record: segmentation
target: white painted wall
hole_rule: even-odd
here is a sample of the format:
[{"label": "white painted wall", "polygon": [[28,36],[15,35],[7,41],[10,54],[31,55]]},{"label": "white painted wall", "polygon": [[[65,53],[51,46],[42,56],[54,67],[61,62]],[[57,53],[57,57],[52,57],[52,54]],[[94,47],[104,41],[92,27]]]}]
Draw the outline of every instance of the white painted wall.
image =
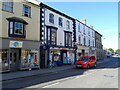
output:
[{"label": "white painted wall", "polygon": [[[76,34],[77,44],[85,45],[84,44],[84,36],[86,41],[86,46],[89,46],[89,37],[90,39],[90,46],[95,46],[95,31],[92,29],[83,24],[76,20]],[[80,40],[78,38],[80,34],[81,38],[81,42],[80,44],[78,40]],[[79,30],[78,26],[79,27],[80,24],[80,32]],[[84,32],[84,28],[85,30],[85,35]],[[90,36],[89,34],[90,32]],[[94,41],[94,45],[93,43]]]},{"label": "white painted wall", "polygon": [[[64,31],[69,31],[72,32],[72,37],[73,35],[73,21],[56,13],[48,9],[45,9],[45,25],[57,27],[58,28],[57,33],[57,45],[60,45],[61,42],[64,47]],[[49,21],[49,15],[51,12],[54,16],[54,24],[51,24]],[[61,28],[59,25],[59,18],[60,16],[63,20],[63,25]],[[70,29],[68,30],[67,27],[67,23],[66,25],[67,19],[70,23]],[[73,37],[72,40],[73,42]]]}]

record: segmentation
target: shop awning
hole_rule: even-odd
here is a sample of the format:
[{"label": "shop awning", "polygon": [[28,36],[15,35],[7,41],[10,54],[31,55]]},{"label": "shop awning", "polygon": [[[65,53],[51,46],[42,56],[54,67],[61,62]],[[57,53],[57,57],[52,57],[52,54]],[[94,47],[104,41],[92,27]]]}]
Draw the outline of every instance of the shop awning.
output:
[{"label": "shop awning", "polygon": [[27,24],[28,24],[24,19],[17,17],[11,17],[9,18],[5,18],[9,21],[13,21],[22,23]]}]

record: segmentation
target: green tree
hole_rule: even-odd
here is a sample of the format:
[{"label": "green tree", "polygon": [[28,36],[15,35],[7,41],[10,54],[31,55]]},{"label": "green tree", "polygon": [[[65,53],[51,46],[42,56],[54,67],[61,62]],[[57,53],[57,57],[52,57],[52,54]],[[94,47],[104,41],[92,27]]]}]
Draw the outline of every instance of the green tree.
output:
[{"label": "green tree", "polygon": [[111,48],[109,48],[108,51],[111,51],[113,54],[114,50]]},{"label": "green tree", "polygon": [[120,50],[115,50],[116,54],[117,52],[119,56],[120,54]]}]

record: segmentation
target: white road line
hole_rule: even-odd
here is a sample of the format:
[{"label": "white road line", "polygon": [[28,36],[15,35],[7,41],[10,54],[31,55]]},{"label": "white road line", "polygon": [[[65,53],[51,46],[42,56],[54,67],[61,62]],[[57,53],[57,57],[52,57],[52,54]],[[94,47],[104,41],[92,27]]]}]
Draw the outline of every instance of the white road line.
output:
[{"label": "white road line", "polygon": [[49,85],[48,85],[41,88],[46,88],[59,84],[59,82]]}]

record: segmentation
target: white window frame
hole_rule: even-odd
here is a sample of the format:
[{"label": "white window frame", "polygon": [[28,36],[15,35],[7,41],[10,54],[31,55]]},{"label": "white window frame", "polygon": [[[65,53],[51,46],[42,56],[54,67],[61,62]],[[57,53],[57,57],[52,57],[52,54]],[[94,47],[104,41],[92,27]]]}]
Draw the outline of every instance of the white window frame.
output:
[{"label": "white window frame", "polygon": [[[31,17],[31,7],[26,5],[23,5],[23,15],[27,17]],[[28,9],[28,11],[26,10],[25,9],[26,6]],[[29,16],[26,16],[27,15]]]},{"label": "white window frame", "polygon": [[70,21],[67,20],[66,22],[67,26],[67,29],[70,29]]}]

